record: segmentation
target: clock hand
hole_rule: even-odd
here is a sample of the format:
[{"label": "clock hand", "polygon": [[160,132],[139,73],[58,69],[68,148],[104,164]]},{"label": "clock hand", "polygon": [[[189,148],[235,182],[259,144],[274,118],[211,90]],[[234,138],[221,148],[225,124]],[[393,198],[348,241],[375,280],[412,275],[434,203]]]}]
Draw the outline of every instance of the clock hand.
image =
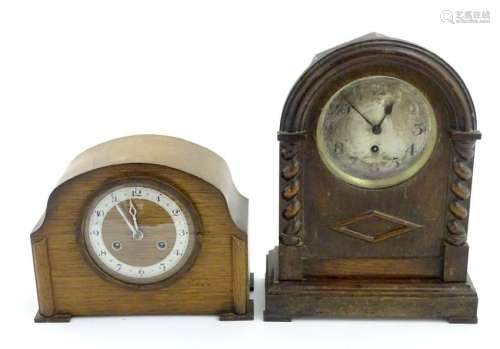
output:
[{"label": "clock hand", "polygon": [[119,205],[118,203],[115,207],[125,222],[132,233],[132,237],[135,239],[137,232],[130,222],[129,221],[123,211]]},{"label": "clock hand", "polygon": [[374,127],[375,125],[364,115],[346,98],[342,93],[341,96],[357,113],[371,126]]},{"label": "clock hand", "polygon": [[134,237],[134,239],[138,240],[142,240],[143,238],[143,234],[140,230],[138,226],[137,219],[137,211],[132,201],[132,199],[129,199],[129,213],[132,217],[135,228],[136,234]]},{"label": "clock hand", "polygon": [[377,126],[380,127],[384,121],[386,117],[392,113],[394,103],[389,103],[391,104],[387,104],[384,109],[384,114],[381,120],[378,124]]}]

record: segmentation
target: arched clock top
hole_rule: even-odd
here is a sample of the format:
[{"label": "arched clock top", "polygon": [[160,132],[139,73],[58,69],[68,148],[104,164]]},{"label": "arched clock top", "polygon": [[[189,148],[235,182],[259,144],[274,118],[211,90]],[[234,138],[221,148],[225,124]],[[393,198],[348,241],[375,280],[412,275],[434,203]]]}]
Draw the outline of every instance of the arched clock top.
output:
[{"label": "arched clock top", "polygon": [[426,76],[438,85],[443,97],[451,107],[450,120],[450,129],[461,132],[473,132],[472,138],[478,139],[475,112],[473,102],[465,85],[460,77],[451,66],[435,54],[417,45],[404,41],[387,37],[376,33],[371,33],[316,55],[312,63],[297,81],[289,94],[282,113],[280,128],[280,134],[290,134],[312,131],[307,129],[308,118],[315,116],[307,112],[308,108],[315,100],[317,91],[330,79],[348,68],[373,66],[383,63],[388,64],[392,62],[409,67],[418,67],[420,73]]},{"label": "arched clock top", "polygon": [[163,166],[179,170],[204,180],[219,190],[225,198],[232,220],[241,231],[247,232],[248,219],[247,215],[248,209],[248,199],[241,195],[233,183],[229,168],[224,160],[217,154],[206,148],[179,138],[157,135],[135,135],[112,140],[95,146],[83,152],[72,161],[58,183],[58,187],[76,177],[94,170],[110,166],[129,164],[151,164]]}]

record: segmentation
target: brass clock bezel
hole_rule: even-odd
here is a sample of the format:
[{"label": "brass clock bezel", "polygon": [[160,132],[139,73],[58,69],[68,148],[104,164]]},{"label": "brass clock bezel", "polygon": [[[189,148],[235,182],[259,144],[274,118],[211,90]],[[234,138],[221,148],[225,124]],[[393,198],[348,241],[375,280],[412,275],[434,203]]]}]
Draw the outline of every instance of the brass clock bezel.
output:
[{"label": "brass clock bezel", "polygon": [[[315,128],[315,141],[318,152],[323,163],[332,174],[345,182],[354,186],[366,189],[382,189],[398,185],[405,182],[410,179],[425,167],[426,163],[430,160],[436,146],[438,139],[438,124],[434,109],[431,102],[422,90],[399,76],[394,76],[386,74],[375,74],[355,78],[344,84],[339,88],[334,91],[323,106]],[[319,133],[322,122],[326,115],[330,103],[337,95],[341,91],[347,88],[351,85],[365,79],[373,78],[380,77],[394,78],[410,85],[422,93],[423,97],[425,98],[431,109],[431,128],[430,141],[421,154],[419,158],[404,170],[392,176],[378,179],[369,179],[357,177],[343,170],[334,163],[329,155],[324,142],[320,141]]]},{"label": "brass clock bezel", "polygon": [[[95,191],[88,201],[83,210],[80,220],[81,224],[77,232],[77,242],[83,258],[93,271],[104,280],[134,290],[153,290],[163,288],[169,286],[178,280],[192,268],[198,256],[201,246],[202,221],[198,212],[187,195],[183,193],[172,185],[164,181],[146,176],[137,175],[125,178],[111,179]],[[88,224],[89,217],[89,213],[98,201],[112,189],[133,184],[135,185],[140,184],[157,190],[168,195],[173,198],[182,205],[189,215],[192,222],[193,230],[193,236],[191,252],[183,264],[171,274],[160,280],[149,283],[137,283],[125,281],[114,276],[99,265],[95,260],[88,248],[86,241],[86,228]]]}]

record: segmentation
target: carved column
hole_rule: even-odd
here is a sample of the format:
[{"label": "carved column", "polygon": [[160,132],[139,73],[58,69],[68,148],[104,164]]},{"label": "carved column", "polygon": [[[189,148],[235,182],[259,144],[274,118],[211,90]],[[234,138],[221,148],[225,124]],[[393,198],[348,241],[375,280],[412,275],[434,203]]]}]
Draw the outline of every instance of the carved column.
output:
[{"label": "carved column", "polygon": [[470,200],[475,141],[481,138],[480,132],[475,130],[466,132],[451,130],[450,135],[453,147],[452,172],[450,180],[448,209],[447,216],[447,229],[445,238],[444,255],[444,268],[443,277],[444,281],[466,281],[467,276],[468,247],[467,242],[468,215]]},{"label": "carved column", "polygon": [[303,217],[302,186],[303,164],[302,157],[305,132],[297,132],[291,133],[281,132],[277,135],[280,142],[280,179],[279,183],[280,191],[280,220],[279,224],[280,234],[279,259],[279,280],[302,280],[302,248],[304,235],[303,234]]}]

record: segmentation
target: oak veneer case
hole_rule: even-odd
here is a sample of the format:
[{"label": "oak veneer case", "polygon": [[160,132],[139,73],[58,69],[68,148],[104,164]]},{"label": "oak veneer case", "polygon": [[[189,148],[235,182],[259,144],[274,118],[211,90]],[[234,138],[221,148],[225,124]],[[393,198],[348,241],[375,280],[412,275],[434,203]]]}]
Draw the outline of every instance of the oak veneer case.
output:
[{"label": "oak veneer case", "polygon": [[[267,255],[265,321],[288,321],[296,317],[403,318],[442,318],[450,322],[473,323],[477,321],[477,294],[467,273],[468,253],[467,235],[475,141],[481,137],[476,128],[476,118],[472,100],[461,78],[448,64],[432,52],[411,43],[377,34],[370,34],[319,54],[293,87],[284,106],[278,138],[280,143],[279,245]],[[431,152],[423,165],[416,162],[410,173],[403,173],[405,180],[384,185],[374,180],[381,168],[391,172],[405,160],[397,156],[380,162],[364,180],[341,173],[346,178],[340,178],[335,167],[347,150],[357,147],[361,138],[378,139],[390,126],[405,120],[412,111],[404,112],[401,102],[421,97],[421,120],[429,120],[429,126],[410,125],[414,139],[426,135]],[[352,124],[364,134],[356,141],[338,132],[337,139],[345,143],[330,145],[332,159],[324,159],[320,153],[321,132],[337,132],[335,127],[321,129],[319,125],[324,114],[328,117],[346,118],[345,131]],[[366,149],[368,162],[377,158],[384,148],[393,146],[383,141]],[[380,97],[377,92],[359,93],[376,80],[381,83]],[[415,146],[411,144],[403,154],[407,160],[415,154]],[[346,102],[331,105],[340,96]],[[334,120],[331,125],[343,125],[341,121]],[[390,86],[404,86],[398,90]]]},{"label": "oak veneer case", "polygon": [[[47,208],[31,235],[39,308],[35,321],[40,322],[68,321],[72,316],[163,314],[218,314],[221,320],[238,320],[253,319],[253,302],[248,298],[252,282],[248,269],[247,221],[248,217],[248,201],[235,188],[226,163],[218,156],[205,148],[183,140],[165,136],[146,135],[126,137],[101,144],[82,153],[70,165],[48,200]],[[95,231],[96,236],[110,234],[115,241],[104,251],[118,255],[127,250],[127,244],[132,247],[150,243],[148,239],[156,234],[154,225],[163,219],[165,232],[171,231],[166,239],[148,247],[147,256],[153,254],[174,256],[184,253],[187,257],[178,257],[183,264],[158,282],[143,283],[140,277],[147,277],[148,269],[130,267],[130,276],[105,271],[107,260],[102,257],[102,267],[98,265],[101,260],[89,252],[91,244],[83,241],[94,235],[85,235],[85,212],[90,211],[90,219],[99,219],[100,210],[91,208],[96,198],[108,197],[112,206],[119,200],[115,197],[121,193],[125,197],[116,211],[111,208],[104,221],[101,231]],[[191,241],[189,250],[174,251],[170,243],[176,241]],[[126,181],[134,181],[132,193],[122,185],[110,194],[105,190]],[[169,215],[153,204],[157,202],[175,208]],[[175,220],[175,229],[170,216],[186,218],[186,222]],[[143,233],[144,237],[127,234],[129,227],[133,233]],[[126,234],[116,238],[116,227]],[[124,215],[123,222],[117,212],[120,207]],[[150,267],[151,272],[161,275],[161,271]],[[132,261],[138,256],[124,256]],[[119,261],[117,270],[126,264]],[[140,196],[153,196],[149,201]],[[103,198],[101,205],[109,205]],[[167,266],[159,264],[165,271]],[[175,195],[178,199],[170,200]]]}]

